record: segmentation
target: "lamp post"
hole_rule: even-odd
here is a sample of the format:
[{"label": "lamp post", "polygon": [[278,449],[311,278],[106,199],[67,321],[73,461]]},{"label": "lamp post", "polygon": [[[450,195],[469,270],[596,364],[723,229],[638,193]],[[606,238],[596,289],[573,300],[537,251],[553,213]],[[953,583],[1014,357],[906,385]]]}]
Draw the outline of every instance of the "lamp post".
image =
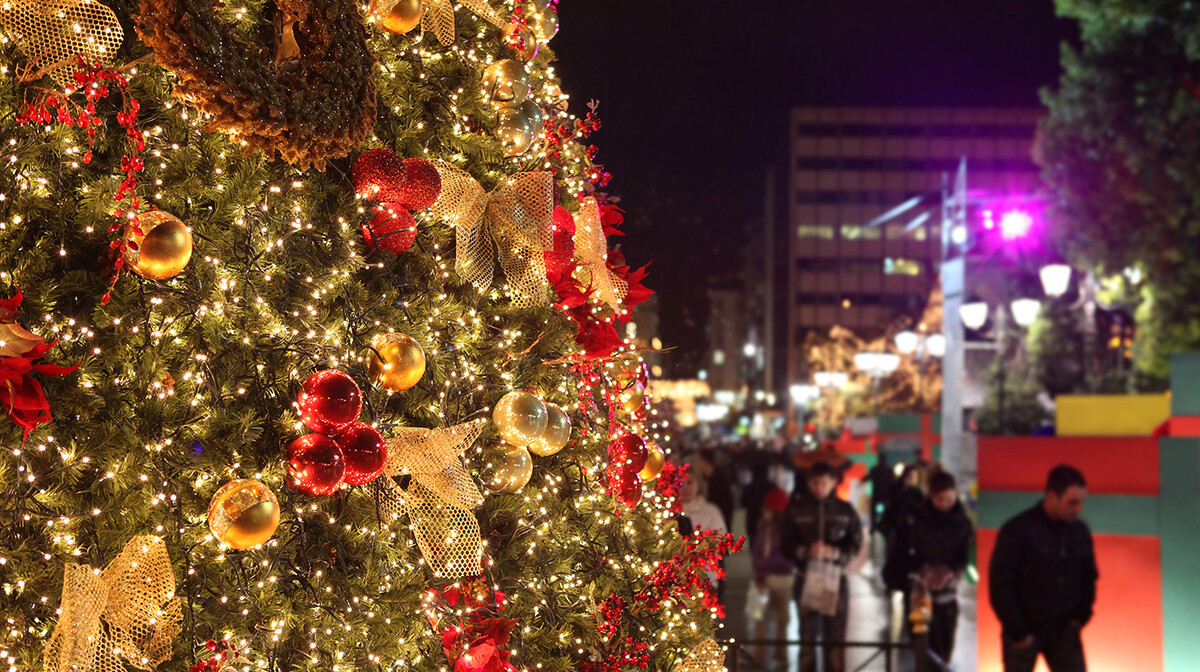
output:
[{"label": "lamp post", "polygon": [[900,356],[894,353],[870,351],[863,351],[854,355],[855,366],[873,379],[873,396],[876,416],[878,416],[880,408],[879,403],[879,395],[880,381],[892,373],[898,368],[900,361]]}]

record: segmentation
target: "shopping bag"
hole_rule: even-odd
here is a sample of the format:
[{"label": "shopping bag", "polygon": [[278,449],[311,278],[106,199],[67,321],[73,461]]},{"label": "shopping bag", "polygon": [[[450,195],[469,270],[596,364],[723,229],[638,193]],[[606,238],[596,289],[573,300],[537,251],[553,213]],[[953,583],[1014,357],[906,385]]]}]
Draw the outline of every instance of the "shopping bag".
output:
[{"label": "shopping bag", "polygon": [[802,609],[809,610],[826,616],[832,616],[836,615],[838,608],[842,568],[834,562],[826,559],[818,558],[812,558],[808,560],[801,600]]},{"label": "shopping bag", "polygon": [[766,590],[760,589],[756,583],[751,583],[746,599],[745,612],[746,616],[749,620],[756,621],[762,618],[768,598],[768,594]]}]

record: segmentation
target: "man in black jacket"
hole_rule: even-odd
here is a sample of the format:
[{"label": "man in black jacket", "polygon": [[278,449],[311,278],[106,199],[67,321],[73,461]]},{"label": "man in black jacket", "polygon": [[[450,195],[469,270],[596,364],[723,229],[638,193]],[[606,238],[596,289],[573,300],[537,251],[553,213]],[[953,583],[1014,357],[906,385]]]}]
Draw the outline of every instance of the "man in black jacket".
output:
[{"label": "man in black jacket", "polygon": [[[802,608],[801,603],[809,559],[829,559],[844,568],[858,554],[863,542],[862,524],[857,512],[850,504],[836,496],[837,474],[826,462],[818,462],[806,471],[802,495],[793,498],[785,513],[782,546],[784,554],[795,561],[799,572],[795,584],[795,596],[801,620],[801,640],[839,643],[845,641],[848,612],[848,585],[844,574],[840,582],[837,611],[832,617]],[[823,646],[826,672],[843,672],[845,668],[844,646]],[[817,659],[814,646],[803,646],[800,658],[800,672],[815,672]]]},{"label": "man in black jacket", "polygon": [[[916,577],[922,581],[930,596],[932,604],[932,621],[929,628],[928,647],[945,662],[949,662],[952,655],[958,616],[957,588],[959,581],[969,562],[970,545],[973,538],[973,527],[958,497],[955,478],[944,472],[939,472],[929,478],[929,497],[904,521],[897,533],[889,563],[901,569],[907,580]],[[906,588],[905,614],[909,613],[911,592]]]},{"label": "man in black jacket", "polygon": [[1049,472],[1044,499],[1035,506],[1011,519],[1000,529],[990,566],[990,602],[1002,626],[1004,672],[1032,672],[1041,653],[1052,672],[1083,672],[1087,669],[1079,633],[1092,617],[1098,574],[1090,529],[1079,518],[1086,496],[1086,482],[1078,469],[1061,464]]}]

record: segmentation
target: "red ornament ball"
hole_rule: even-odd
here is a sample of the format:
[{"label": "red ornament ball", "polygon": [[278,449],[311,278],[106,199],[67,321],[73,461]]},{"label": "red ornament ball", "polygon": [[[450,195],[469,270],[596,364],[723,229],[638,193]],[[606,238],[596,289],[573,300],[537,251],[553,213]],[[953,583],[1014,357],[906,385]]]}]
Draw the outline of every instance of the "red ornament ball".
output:
[{"label": "red ornament ball", "polygon": [[362,226],[362,234],[367,245],[372,249],[378,248],[394,254],[400,254],[410,248],[415,241],[417,233],[417,225],[410,212],[399,207],[389,207],[385,205],[380,207],[370,221]]},{"label": "red ornament ball", "polygon": [[649,452],[645,441],[635,433],[623,432],[609,444],[609,453],[620,472],[630,474],[636,479],[638,474],[645,466],[649,458]]},{"label": "red ornament ball", "polygon": [[642,482],[637,473],[622,475],[616,494],[617,499],[629,509],[635,508],[641,501],[643,494],[643,489]]},{"label": "red ornament ball", "polygon": [[310,496],[322,496],[335,492],[342,482],[345,469],[343,456],[340,448],[332,439],[320,434],[309,434],[300,437],[289,444],[286,453],[287,462],[286,467],[289,476],[288,485],[294,490]]},{"label": "red ornament ball", "polygon": [[404,162],[394,151],[378,148],[369,150],[359,157],[352,170],[352,177],[356,192],[361,197],[383,202],[395,202],[400,200],[406,179],[406,171]]},{"label": "red ornament ball", "polygon": [[573,238],[576,230],[576,226],[571,213],[561,206],[557,206],[553,213],[553,249],[544,253],[546,270],[550,273],[561,274],[573,261],[575,254],[575,247]]},{"label": "red ornament ball", "polygon": [[404,159],[405,177],[397,202],[410,210],[422,210],[430,207],[436,202],[441,190],[441,180],[440,175],[433,163],[427,160],[416,158]]},{"label": "red ornament ball", "polygon": [[345,464],[344,482],[352,486],[364,485],[376,479],[381,473],[387,461],[387,444],[378,431],[367,423],[355,422],[336,436],[335,440],[341,451]]},{"label": "red ornament ball", "polygon": [[305,380],[298,398],[301,420],[310,430],[323,434],[333,434],[342,428],[358,419],[362,404],[362,395],[357,385],[349,375],[340,371],[327,369],[317,372]]}]

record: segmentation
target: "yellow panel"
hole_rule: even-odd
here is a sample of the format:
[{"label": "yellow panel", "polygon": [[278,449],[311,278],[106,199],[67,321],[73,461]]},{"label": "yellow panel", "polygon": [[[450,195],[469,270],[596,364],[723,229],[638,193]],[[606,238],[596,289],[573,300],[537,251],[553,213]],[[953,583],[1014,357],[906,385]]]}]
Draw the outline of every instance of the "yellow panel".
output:
[{"label": "yellow panel", "polygon": [[1170,417],[1170,397],[1164,395],[1064,395],[1057,397],[1056,428],[1058,436],[1148,436],[1160,425]]}]

